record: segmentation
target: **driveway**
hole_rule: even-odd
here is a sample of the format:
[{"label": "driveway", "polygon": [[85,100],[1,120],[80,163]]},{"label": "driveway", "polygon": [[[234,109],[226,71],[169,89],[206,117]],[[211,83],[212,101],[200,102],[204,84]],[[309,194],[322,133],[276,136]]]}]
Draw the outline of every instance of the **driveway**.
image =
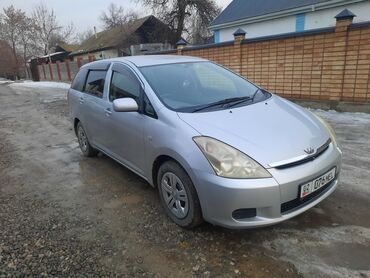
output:
[{"label": "driveway", "polygon": [[143,180],[106,156],[100,155],[96,158],[86,158],[82,157],[68,117],[66,102],[66,91],[60,88],[28,87],[24,84],[2,84],[0,88],[0,277],[21,275],[66,277],[70,276],[185,277],[370,277],[370,115],[364,114],[317,111],[321,116],[329,120],[334,126],[344,153],[342,177],[338,190],[321,204],[300,216],[276,226],[252,230],[232,231],[206,224],[193,231],[183,230],[166,218],[160,206],[157,192]]}]

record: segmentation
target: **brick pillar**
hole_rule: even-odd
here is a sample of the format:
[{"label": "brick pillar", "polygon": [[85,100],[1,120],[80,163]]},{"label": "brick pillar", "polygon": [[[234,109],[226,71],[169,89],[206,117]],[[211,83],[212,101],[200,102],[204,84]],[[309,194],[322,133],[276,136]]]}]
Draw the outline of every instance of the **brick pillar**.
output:
[{"label": "brick pillar", "polygon": [[187,43],[184,39],[180,39],[176,44],[177,48],[177,55],[182,55],[183,49],[186,47]]},{"label": "brick pillar", "polygon": [[234,33],[234,55],[232,55],[232,60],[230,64],[230,67],[236,72],[240,74],[241,74],[242,68],[242,45],[243,39],[244,41],[246,37],[246,33],[243,29],[239,28]]},{"label": "brick pillar", "polygon": [[77,66],[79,69],[82,65],[82,63],[81,60],[82,62],[82,57],[77,57]]},{"label": "brick pillar", "polygon": [[348,28],[352,23],[353,22],[353,18],[357,16],[347,9],[345,9],[337,15],[335,16],[336,22],[335,32],[347,32]]},{"label": "brick pillar", "polygon": [[56,63],[58,76],[60,82],[62,80],[60,66],[60,61],[57,61]]},{"label": "brick pillar", "polygon": [[338,80],[332,79],[335,84],[333,84],[333,90],[330,95],[333,95],[332,99],[335,100],[339,100],[339,101],[343,100],[345,72],[347,51],[348,39],[348,28],[352,23],[355,16],[353,13],[346,9],[341,12],[335,16],[336,22],[335,31],[335,35],[336,39],[334,44],[334,48],[337,54],[337,58],[336,61],[333,61],[332,68],[332,74],[341,76],[341,81],[338,87]]},{"label": "brick pillar", "polygon": [[[35,76],[34,75],[32,72],[32,68],[31,71],[33,81],[40,81],[41,74],[39,65],[36,64],[37,65],[33,67],[36,69],[34,70],[38,72],[36,73],[38,77],[38,78]],[[32,66],[32,62],[31,60],[31,64]]]},{"label": "brick pillar", "polygon": [[43,73],[44,79],[45,81],[46,77],[45,64],[42,64]]},{"label": "brick pillar", "polygon": [[50,80],[53,80],[53,74],[52,67],[52,63],[50,60],[48,64],[49,68],[50,76]]},{"label": "brick pillar", "polygon": [[71,81],[72,81],[70,67],[69,60],[65,60],[65,65],[67,73],[68,80]]}]

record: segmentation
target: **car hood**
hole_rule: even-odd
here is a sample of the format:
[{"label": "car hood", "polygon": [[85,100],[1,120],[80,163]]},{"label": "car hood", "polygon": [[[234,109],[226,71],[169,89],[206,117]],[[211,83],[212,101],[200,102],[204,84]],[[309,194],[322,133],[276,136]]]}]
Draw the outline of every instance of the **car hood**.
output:
[{"label": "car hood", "polygon": [[307,154],[304,150],[310,148],[316,150],[321,146],[325,144],[330,137],[327,130],[316,117],[306,110],[291,102],[274,95],[271,98],[265,101],[250,105],[226,110],[197,113],[178,113],[180,118],[195,129],[202,135],[212,137],[228,144],[243,152],[254,159],[266,168],[271,168],[270,164],[293,159]]}]

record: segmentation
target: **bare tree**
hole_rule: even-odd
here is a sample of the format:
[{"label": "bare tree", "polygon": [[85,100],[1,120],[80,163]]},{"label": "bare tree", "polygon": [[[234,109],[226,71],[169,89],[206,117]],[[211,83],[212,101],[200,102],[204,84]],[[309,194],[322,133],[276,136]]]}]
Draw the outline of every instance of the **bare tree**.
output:
[{"label": "bare tree", "polygon": [[[7,54],[10,46],[12,57],[11,61],[16,61],[10,63],[14,68],[15,75],[21,76],[21,69],[28,70],[27,62],[34,57],[38,57],[43,54],[48,54],[51,47],[56,45],[58,43],[71,42],[72,40],[76,40],[74,24],[71,23],[64,27],[59,26],[54,11],[47,8],[44,4],[38,5],[32,13],[32,17],[28,17],[21,9],[17,9],[12,5],[3,9],[3,12],[0,12],[0,41],[3,40],[2,46],[8,46]],[[5,51],[1,54],[5,57]]]},{"label": "bare tree", "polygon": [[22,26],[24,26],[24,22],[26,19],[26,14],[19,9],[15,9],[13,5],[12,5],[7,8],[3,8],[3,13],[0,24],[1,38],[8,42],[11,46],[14,57],[16,61],[18,60],[17,53],[17,44],[20,38],[22,31]]},{"label": "bare tree", "polygon": [[190,16],[190,18],[189,23],[190,21],[189,35],[188,39],[194,44],[202,44],[207,43],[211,40],[212,36],[212,34],[208,27],[209,25],[213,20],[221,11],[222,10],[218,7],[213,11],[212,15],[210,12],[207,16],[201,16],[198,11],[197,11]]},{"label": "bare tree", "polygon": [[124,8],[113,3],[111,3],[108,7],[106,12],[102,12],[100,19],[102,21],[104,29],[110,29],[121,26],[128,22],[138,18],[138,14],[137,13],[133,11],[129,11],[125,12]]},{"label": "bare tree", "polygon": [[68,43],[76,42],[77,41],[77,37],[76,28],[73,22],[70,22],[68,25],[64,26],[61,32],[61,33],[63,37],[65,42]]},{"label": "bare tree", "polygon": [[51,35],[49,39],[49,47],[51,48],[61,44],[68,43],[75,43],[77,40],[77,34],[76,34],[74,25],[72,22],[66,26],[62,28],[58,31],[51,33]]},{"label": "bare tree", "polygon": [[45,55],[48,54],[51,46],[50,44],[50,40],[55,33],[59,32],[63,28],[58,24],[54,10],[50,10],[42,3],[36,6],[32,14],[32,18],[35,23],[37,35],[39,36],[40,40],[43,45],[43,50]]},{"label": "bare tree", "polygon": [[12,5],[7,8],[3,8],[3,13],[0,17],[0,38],[11,46],[12,54],[11,64],[13,68],[14,75],[19,77],[21,72],[21,66],[25,60],[25,56],[18,54],[25,50],[26,52],[25,48],[22,44],[25,37],[25,25],[27,29],[28,28],[27,24],[29,19],[23,11],[16,8]]},{"label": "bare tree", "polygon": [[30,76],[30,73],[28,71],[27,62],[32,58],[37,57],[41,52],[42,54],[42,48],[39,43],[38,40],[36,33],[36,27],[32,19],[28,17],[27,17],[22,21],[22,25],[20,27],[22,31],[20,33],[18,45],[19,52],[22,56],[24,64],[24,68],[26,69],[28,76]]},{"label": "bare tree", "polygon": [[180,39],[184,33],[188,34],[190,37],[193,32],[192,29],[195,18],[202,28],[198,28],[198,30],[204,30],[206,28],[219,12],[219,8],[216,4],[214,0],[136,0],[153,9],[158,17],[164,21],[176,34],[176,41]]},{"label": "bare tree", "polygon": [[77,34],[77,42],[80,43],[80,44],[94,35],[94,33],[92,29],[93,28],[90,28],[82,32]]},{"label": "bare tree", "polygon": [[16,59],[13,55],[13,51],[11,46],[5,41],[0,40],[0,77],[3,77],[13,79],[18,75],[18,64]]}]

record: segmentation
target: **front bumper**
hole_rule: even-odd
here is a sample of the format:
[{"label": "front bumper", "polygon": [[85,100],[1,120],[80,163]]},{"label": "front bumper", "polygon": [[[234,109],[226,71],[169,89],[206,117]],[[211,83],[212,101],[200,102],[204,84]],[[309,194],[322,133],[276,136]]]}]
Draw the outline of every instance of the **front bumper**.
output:
[{"label": "front bumper", "polygon": [[[341,151],[331,143],[329,148],[319,157],[312,161],[301,165],[279,170],[274,168],[268,169],[273,178],[247,180],[249,179],[231,179],[219,177],[213,174],[202,172],[196,173],[197,177],[196,185],[202,208],[204,219],[213,224],[229,228],[247,228],[265,226],[278,223],[293,217],[305,211],[319,203],[335,191],[338,185],[338,179],[341,168]],[[298,197],[299,186],[320,176],[336,166],[336,178],[329,184],[317,192],[317,194],[307,201],[301,203]],[[255,209],[255,216],[235,219],[232,213],[241,209]],[[290,205],[287,210],[286,204]]]}]

